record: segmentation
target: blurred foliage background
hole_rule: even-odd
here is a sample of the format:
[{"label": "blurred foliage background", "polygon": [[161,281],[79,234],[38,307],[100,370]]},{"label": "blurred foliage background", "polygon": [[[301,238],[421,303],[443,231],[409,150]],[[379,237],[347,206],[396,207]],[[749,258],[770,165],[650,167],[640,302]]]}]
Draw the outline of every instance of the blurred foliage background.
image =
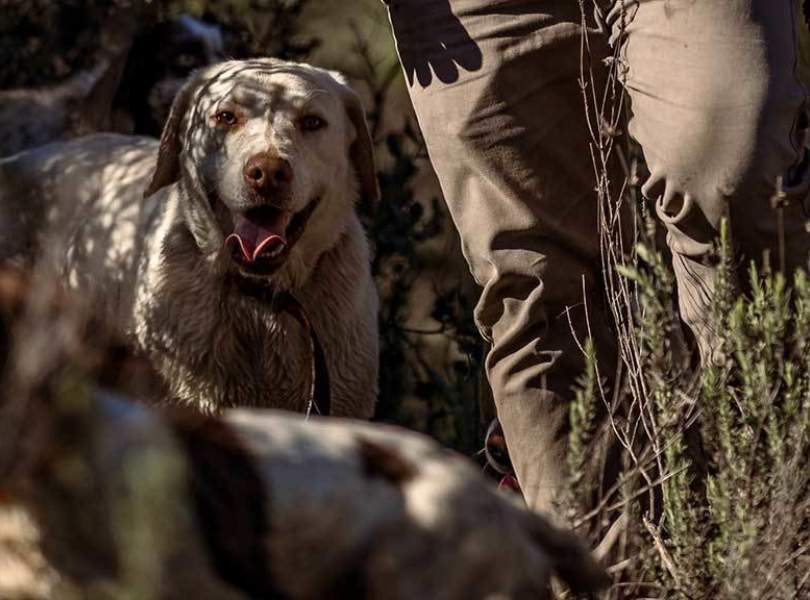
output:
[{"label": "blurred foliage background", "polygon": [[482,348],[471,317],[477,293],[470,277],[423,146],[398,63],[384,4],[378,0],[355,0],[350,3],[322,0],[119,0],[0,0],[0,89],[54,85],[94,65],[111,41],[143,32],[178,15],[189,14],[221,28],[228,57],[264,55],[307,62],[343,72],[363,98],[377,150],[378,169],[383,201],[377,206],[360,206],[374,251],[373,269],[382,299],[380,316],[381,342],[380,398],[376,418],[425,432],[447,445],[470,455],[481,447],[482,432],[478,398],[487,396],[481,376]]}]

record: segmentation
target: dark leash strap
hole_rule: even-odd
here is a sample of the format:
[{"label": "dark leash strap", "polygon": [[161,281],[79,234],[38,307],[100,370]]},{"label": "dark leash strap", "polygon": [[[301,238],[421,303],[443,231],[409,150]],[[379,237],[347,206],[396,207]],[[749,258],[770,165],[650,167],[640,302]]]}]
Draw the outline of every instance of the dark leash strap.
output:
[{"label": "dark leash strap", "polygon": [[310,373],[310,388],[309,399],[306,413],[308,417],[312,413],[328,417],[331,413],[331,390],[329,374],[322,345],[315,330],[311,324],[299,302],[290,294],[285,294],[281,302],[280,308],[292,316],[302,327],[307,333],[309,339],[311,364]]}]

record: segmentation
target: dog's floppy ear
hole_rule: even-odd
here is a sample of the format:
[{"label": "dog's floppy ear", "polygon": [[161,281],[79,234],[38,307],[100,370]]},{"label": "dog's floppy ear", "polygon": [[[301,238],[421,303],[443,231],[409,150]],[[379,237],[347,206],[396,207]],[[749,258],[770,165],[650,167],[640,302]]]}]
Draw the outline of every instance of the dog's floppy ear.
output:
[{"label": "dog's floppy ear", "polygon": [[182,123],[189,107],[192,97],[199,86],[201,78],[200,74],[194,74],[183,86],[173,101],[169,116],[162,131],[157,162],[151,181],[144,193],[144,197],[148,197],[162,188],[179,180],[180,172],[180,154],[182,150],[182,144],[180,139]]},{"label": "dog's floppy ear", "polygon": [[380,200],[380,192],[376,172],[373,145],[362,104],[358,95],[341,81],[343,85],[343,96],[346,113],[356,130],[357,136],[350,149],[350,157],[360,182],[361,196],[373,204]]}]

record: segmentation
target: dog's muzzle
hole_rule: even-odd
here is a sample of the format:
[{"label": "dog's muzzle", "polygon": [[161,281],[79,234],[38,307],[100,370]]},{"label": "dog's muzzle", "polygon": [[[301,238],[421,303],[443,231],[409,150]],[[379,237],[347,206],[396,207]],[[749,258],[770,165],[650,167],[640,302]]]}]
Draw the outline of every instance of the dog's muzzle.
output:
[{"label": "dog's muzzle", "polygon": [[260,274],[270,274],[282,263],[302,234],[308,220],[321,200],[316,197],[303,209],[298,214],[269,205],[254,208],[242,213],[234,213],[234,230],[225,238],[225,245],[234,261],[246,270]]},{"label": "dog's muzzle", "polygon": [[240,262],[253,263],[261,256],[272,257],[282,252],[288,243],[286,235],[287,229],[293,216],[291,212],[267,206],[250,210],[243,214],[234,215],[234,230],[225,240],[226,245],[230,248],[232,255],[239,257]]}]

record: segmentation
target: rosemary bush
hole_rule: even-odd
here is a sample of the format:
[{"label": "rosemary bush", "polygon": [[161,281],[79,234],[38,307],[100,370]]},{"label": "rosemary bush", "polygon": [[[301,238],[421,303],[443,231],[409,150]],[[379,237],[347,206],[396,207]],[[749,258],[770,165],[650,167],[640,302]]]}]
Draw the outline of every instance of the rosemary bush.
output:
[{"label": "rosemary bush", "polygon": [[618,269],[635,287],[634,328],[637,370],[627,369],[618,403],[609,411],[621,469],[617,482],[594,507],[592,481],[584,477],[593,432],[601,423],[592,406],[602,402],[595,382],[599,366],[592,354],[571,407],[571,467],[575,523],[588,531],[611,567],[616,582],[607,597],[747,599],[810,597],[810,352],[810,278],[800,270],[789,281],[780,273],[749,271],[749,292],[740,295],[732,285],[730,251],[723,235],[721,277],[713,308],[723,364],[701,371],[675,358],[673,332],[679,325],[672,302],[673,277],[660,255],[645,245],[637,247],[638,266]]}]

